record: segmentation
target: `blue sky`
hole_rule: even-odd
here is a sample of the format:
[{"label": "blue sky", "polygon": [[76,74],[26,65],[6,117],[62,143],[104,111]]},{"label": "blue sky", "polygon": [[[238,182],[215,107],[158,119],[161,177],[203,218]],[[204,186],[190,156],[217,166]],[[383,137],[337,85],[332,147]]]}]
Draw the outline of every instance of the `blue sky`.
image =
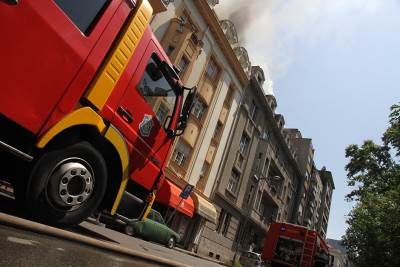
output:
[{"label": "blue sky", "polygon": [[[334,192],[328,230],[328,237],[338,239],[344,234],[346,228],[345,215],[350,211],[352,203],[346,203],[343,196],[350,191],[346,186],[346,179],[344,150],[347,145],[354,143],[359,144],[368,138],[380,143],[381,135],[388,125],[389,106],[400,101],[400,2],[395,0],[336,0],[332,1],[316,0],[262,0],[254,1],[252,6],[248,6],[249,1],[241,0],[220,1],[219,14],[223,17],[230,17],[236,24],[247,23],[239,26],[239,36],[241,43],[248,51],[252,65],[262,65],[273,82],[273,90],[278,102],[278,112],[284,114],[287,128],[300,128],[304,137],[312,138],[315,151],[315,162],[319,168],[325,166],[333,172],[336,188]],[[238,8],[250,15],[251,19],[242,15],[238,17],[235,12]]]}]

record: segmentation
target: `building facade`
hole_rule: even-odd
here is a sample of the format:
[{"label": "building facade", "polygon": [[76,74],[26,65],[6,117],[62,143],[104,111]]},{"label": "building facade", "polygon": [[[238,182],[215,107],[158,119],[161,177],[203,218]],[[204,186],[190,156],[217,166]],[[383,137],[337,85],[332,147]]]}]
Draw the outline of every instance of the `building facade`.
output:
[{"label": "building facade", "polygon": [[[187,249],[197,248],[201,232],[206,221],[216,222],[217,218],[217,210],[210,200],[210,196],[219,164],[222,160],[222,153],[233,125],[234,118],[241,101],[244,87],[249,83],[247,76],[236,54],[233,50],[217,18],[206,1],[191,1],[175,0],[167,5],[167,10],[155,16],[150,24],[152,28],[168,56],[177,69],[184,84],[188,87],[196,86],[198,93],[184,134],[175,141],[170,159],[165,172],[166,182],[161,190],[170,194],[160,194],[154,207],[167,217],[170,226],[184,237],[182,245]],[[189,199],[177,204],[170,199],[179,199],[179,193],[187,184],[194,185],[194,191]],[[181,205],[188,206],[193,205],[193,213],[185,212]],[[163,115],[161,110],[158,114]]]},{"label": "building facade", "polygon": [[318,210],[319,215],[319,219],[318,223],[317,228],[320,234],[323,238],[326,238],[327,229],[329,220],[330,209],[332,200],[332,194],[335,187],[332,174],[329,170],[328,172],[324,166],[319,172],[322,180],[323,187],[321,195],[321,203],[319,211]]},{"label": "building facade", "polygon": [[[263,93],[271,91],[263,87],[271,84],[259,66],[252,67],[246,49],[240,46],[234,24],[229,20],[219,19],[212,8],[218,1],[199,0],[195,1],[175,0],[169,1],[165,12],[158,14],[152,19],[151,27],[187,87],[196,86],[198,93],[184,134],[176,139],[165,173],[166,181],[158,194],[154,208],[160,211],[170,226],[184,237],[181,245],[185,248],[225,262],[233,259],[245,250],[261,251],[265,234],[270,222],[277,221],[296,223],[318,230],[325,235],[328,222],[333,185],[332,175],[325,170],[318,171],[314,163],[314,150],[311,139],[303,138],[299,129],[285,129],[284,115],[276,113],[277,101],[273,95]],[[188,199],[179,201],[179,194],[187,184],[194,186],[194,190]],[[162,103],[157,103],[157,117],[168,120]]]},{"label": "building facade", "polygon": [[285,129],[284,131],[286,138],[290,139],[292,145],[291,147],[296,155],[297,164],[301,170],[303,179],[297,189],[296,211],[293,215],[293,222],[318,231],[322,237],[326,236],[327,227],[329,219],[330,207],[334,185],[332,173],[324,167],[320,170],[317,169],[314,160],[314,150],[311,139],[302,137],[301,132],[297,129]]},{"label": "building facade", "polygon": [[266,97],[262,88],[265,78],[263,71],[260,67],[253,67],[249,86],[245,90],[243,99],[234,122],[233,132],[228,142],[212,196],[218,212],[218,223],[207,222],[204,229],[199,247],[199,252],[225,261],[233,258],[241,252],[249,250],[260,251],[264,242],[265,233],[270,223],[274,221],[282,221],[287,222],[291,220],[297,187],[301,179],[301,174],[293,155],[283,135],[284,123],[283,115],[275,114],[276,101],[268,101],[275,98],[272,96]]}]

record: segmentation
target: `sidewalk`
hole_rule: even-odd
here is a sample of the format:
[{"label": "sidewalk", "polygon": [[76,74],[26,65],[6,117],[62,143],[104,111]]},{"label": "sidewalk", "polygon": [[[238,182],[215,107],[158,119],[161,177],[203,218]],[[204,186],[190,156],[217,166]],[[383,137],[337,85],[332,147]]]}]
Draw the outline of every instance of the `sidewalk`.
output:
[{"label": "sidewalk", "polygon": [[221,265],[224,266],[228,266],[225,263],[215,259],[202,255],[197,254],[197,253],[180,248],[176,247],[173,249],[178,251],[189,255],[195,257],[210,261]]}]

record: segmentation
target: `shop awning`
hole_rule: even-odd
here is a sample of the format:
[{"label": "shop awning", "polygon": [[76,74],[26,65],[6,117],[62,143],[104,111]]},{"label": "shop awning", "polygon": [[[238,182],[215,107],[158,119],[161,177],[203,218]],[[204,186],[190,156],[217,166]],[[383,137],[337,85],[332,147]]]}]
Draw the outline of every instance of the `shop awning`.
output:
[{"label": "shop awning", "polygon": [[192,217],[194,212],[194,203],[192,198],[190,197],[181,201],[181,199],[179,196],[182,190],[182,189],[175,185],[171,182],[167,180],[164,180],[160,190],[158,192],[156,197],[156,201],[169,206],[172,208],[177,208],[177,211],[182,213],[190,217]]},{"label": "shop awning", "polygon": [[193,196],[194,204],[195,202],[196,213],[208,220],[214,223],[216,223],[217,219],[217,212],[215,206],[205,198],[197,193],[194,193]]}]

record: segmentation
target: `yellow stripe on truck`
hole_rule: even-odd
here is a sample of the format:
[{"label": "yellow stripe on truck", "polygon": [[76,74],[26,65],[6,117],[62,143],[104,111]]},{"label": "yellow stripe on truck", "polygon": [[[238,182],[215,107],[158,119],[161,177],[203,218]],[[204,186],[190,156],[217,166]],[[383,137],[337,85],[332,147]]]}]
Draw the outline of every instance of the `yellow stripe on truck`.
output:
[{"label": "yellow stripe on truck", "polygon": [[84,107],[73,111],[66,116],[58,122],[49,130],[42,136],[40,138],[36,145],[39,148],[44,148],[48,143],[51,140],[58,134],[67,129],[74,126],[83,125],[89,125],[93,126],[97,129],[99,133],[103,134],[106,127],[103,120],[94,110],[89,107]]},{"label": "yellow stripe on truck", "polygon": [[[107,131],[105,135],[106,139],[111,143],[112,143],[115,148],[118,152],[121,163],[121,168],[122,174],[121,181],[117,195],[111,210],[111,214],[114,215],[116,212],[121,200],[124,191],[125,191],[129,178],[129,152],[124,138],[120,132],[115,128],[111,125]],[[110,177],[111,179],[115,179],[114,177]]]},{"label": "yellow stripe on truck", "polygon": [[112,92],[116,84],[120,78],[133,54],[145,30],[149,23],[153,10],[150,4],[147,0],[143,0],[138,6],[134,15],[130,17],[126,27],[122,32],[122,33],[111,52],[106,59],[106,60],[88,90],[86,97],[97,109],[101,110]]}]

